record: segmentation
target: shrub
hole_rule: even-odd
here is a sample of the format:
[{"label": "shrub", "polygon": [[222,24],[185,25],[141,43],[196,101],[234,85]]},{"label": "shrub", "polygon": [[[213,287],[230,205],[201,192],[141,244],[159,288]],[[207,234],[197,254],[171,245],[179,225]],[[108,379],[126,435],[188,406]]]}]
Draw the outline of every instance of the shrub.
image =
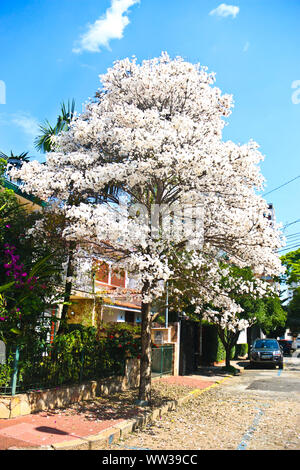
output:
[{"label": "shrub", "polygon": [[112,323],[108,324],[104,324],[99,332],[102,338],[106,340],[106,346],[112,358],[118,363],[126,358],[130,358],[139,357],[141,350],[141,346],[140,327],[131,325],[124,323]]},{"label": "shrub", "polygon": [[[67,384],[78,383],[82,381],[117,375],[124,375],[126,358],[139,357],[141,351],[140,336],[140,328],[126,324],[105,324],[98,333],[96,328],[73,324],[68,327],[66,333],[57,335],[51,345],[41,337],[33,335],[30,344],[20,346],[20,358],[18,366],[18,384],[20,392],[31,389],[47,388]],[[0,387],[9,386],[12,374],[13,360],[13,354],[10,359],[4,365],[0,365]]]},{"label": "shrub", "polygon": [[225,350],[221,341],[218,335],[217,327],[214,325],[208,323],[203,325],[203,333],[202,362],[209,364],[215,362],[222,362],[225,358]]},{"label": "shrub", "polygon": [[6,364],[0,364],[0,390],[3,388],[9,387],[11,384],[11,379],[13,371],[13,361],[14,357],[11,353],[6,360]]},{"label": "shrub", "polygon": [[236,345],[236,349],[235,358],[242,357],[246,356],[248,352],[248,344],[246,343],[244,344],[238,344]]}]

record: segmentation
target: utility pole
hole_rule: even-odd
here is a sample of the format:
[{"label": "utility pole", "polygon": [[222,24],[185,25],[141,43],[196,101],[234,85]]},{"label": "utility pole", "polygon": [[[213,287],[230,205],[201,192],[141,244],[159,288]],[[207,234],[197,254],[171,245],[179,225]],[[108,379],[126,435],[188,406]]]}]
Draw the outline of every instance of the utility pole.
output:
[{"label": "utility pole", "polygon": [[166,287],[166,303],[165,320],[165,327],[168,328],[168,311],[169,307],[168,302],[168,282],[167,280]]}]

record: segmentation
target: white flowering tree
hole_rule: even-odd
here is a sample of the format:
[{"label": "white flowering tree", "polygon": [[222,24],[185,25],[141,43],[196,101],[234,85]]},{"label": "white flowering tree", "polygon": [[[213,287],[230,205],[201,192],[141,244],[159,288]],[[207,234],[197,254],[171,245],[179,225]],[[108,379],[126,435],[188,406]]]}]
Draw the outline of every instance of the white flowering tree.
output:
[{"label": "white flowering tree", "polygon": [[[190,252],[198,266],[207,265],[208,259],[212,262],[222,251],[226,252],[231,261],[240,266],[252,266],[260,273],[274,273],[280,271],[280,262],[274,251],[279,245],[279,232],[264,216],[267,210],[267,203],[256,193],[256,189],[261,189],[264,181],[258,165],[262,157],[255,142],[239,145],[222,139],[222,131],[232,107],[232,96],[222,94],[214,84],[215,78],[205,67],[194,65],[178,57],[173,60],[164,52],[159,58],[138,63],[135,58],[118,61],[101,78],[102,85],[93,101],[89,102],[84,113],[74,118],[68,131],[56,138],[56,152],[48,154],[45,166],[35,162],[24,164],[18,175],[25,182],[25,189],[45,199],[56,198],[64,209],[69,224],[63,236],[85,246],[95,247],[104,257],[112,259],[138,278],[142,302],[142,348],[139,399],[148,402],[151,397],[151,302],[164,292],[165,283],[175,275],[169,260],[182,250]],[[108,185],[119,187],[125,197],[117,205],[108,201],[100,205],[94,195],[101,194]]]},{"label": "white flowering tree", "polygon": [[227,256],[216,256],[214,260],[209,257],[200,265],[197,257],[192,253],[181,253],[180,256],[184,256],[185,262],[178,260],[178,252],[170,259],[173,267],[173,277],[169,285],[169,299],[173,309],[187,312],[193,318],[197,317],[212,323],[216,326],[226,353],[226,367],[230,367],[231,350],[235,346],[241,331],[251,326],[260,319],[255,316],[262,306],[262,301],[274,299],[276,295],[276,284],[254,275],[250,267],[240,268],[227,263]]},{"label": "white flowering tree", "polygon": [[[274,285],[254,276],[249,268],[239,269],[234,266],[221,266],[219,274],[220,278],[214,295],[210,303],[204,306],[200,298],[192,300],[196,305],[195,312],[201,314],[202,318],[216,325],[218,333],[225,350],[225,354],[226,368],[230,367],[231,352],[237,341],[241,332],[257,322],[255,307],[262,306],[257,301],[273,297],[276,292]],[[249,312],[249,304],[252,310]]]}]

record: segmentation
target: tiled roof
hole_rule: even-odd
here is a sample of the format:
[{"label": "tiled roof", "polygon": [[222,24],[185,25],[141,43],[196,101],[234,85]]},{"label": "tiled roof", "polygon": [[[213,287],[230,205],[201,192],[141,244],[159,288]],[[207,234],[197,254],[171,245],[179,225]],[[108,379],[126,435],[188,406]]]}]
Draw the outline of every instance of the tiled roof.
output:
[{"label": "tiled roof", "polygon": [[139,303],[139,305],[134,303],[118,301],[115,301],[114,304],[122,307],[133,308],[139,310],[141,309],[141,305]]}]

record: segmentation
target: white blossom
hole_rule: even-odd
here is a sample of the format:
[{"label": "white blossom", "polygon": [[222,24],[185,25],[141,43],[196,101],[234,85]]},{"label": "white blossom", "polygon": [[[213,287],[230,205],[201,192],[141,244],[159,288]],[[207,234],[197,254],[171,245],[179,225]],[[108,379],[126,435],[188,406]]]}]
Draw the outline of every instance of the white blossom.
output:
[{"label": "white blossom", "polygon": [[[232,96],[223,93],[214,85],[215,76],[204,67],[192,64],[179,57],[172,60],[165,52],[160,57],[137,64],[136,58],[116,61],[106,74],[100,76],[102,84],[97,99],[89,102],[82,114],[74,117],[69,130],[55,138],[56,151],[47,155],[46,165],[35,162],[25,163],[20,170],[12,169],[11,175],[24,181],[24,190],[46,200],[59,201],[68,222],[64,236],[85,245],[89,244],[113,258],[139,279],[141,288],[148,286],[143,295],[144,303],[163,294],[163,284],[175,275],[169,265],[169,256],[183,246],[192,252],[189,263],[201,266],[207,264],[207,254],[212,261],[221,251],[226,253],[230,261],[240,267],[249,266],[259,275],[277,275],[283,270],[277,251],[280,246],[280,227],[270,222],[265,215],[268,209],[266,201],[256,193],[265,185],[259,166],[263,158],[258,145],[253,141],[240,145],[223,140],[222,132],[233,107]],[[130,212],[131,204],[140,204],[149,216],[152,204],[200,209],[201,224],[183,232],[180,217],[173,216],[171,230],[162,234],[160,225],[155,231],[146,217],[144,223]],[[129,204],[97,203],[97,195],[102,194],[108,184],[118,186],[128,197]],[[213,288],[217,289],[218,267],[211,261],[210,273]],[[238,306],[231,304],[224,312],[223,322],[238,313]],[[203,294],[208,301],[212,296],[208,287]],[[243,284],[240,289],[245,292],[252,287]]]}]

